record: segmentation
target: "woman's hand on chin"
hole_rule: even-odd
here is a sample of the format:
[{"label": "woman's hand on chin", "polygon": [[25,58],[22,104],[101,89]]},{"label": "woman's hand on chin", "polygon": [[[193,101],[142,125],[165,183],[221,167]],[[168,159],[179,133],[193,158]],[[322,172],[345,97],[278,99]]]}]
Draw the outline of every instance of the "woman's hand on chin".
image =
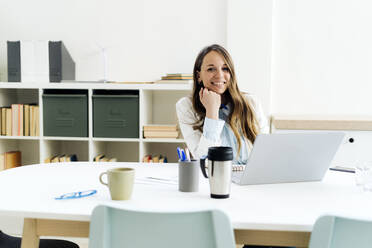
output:
[{"label": "woman's hand on chin", "polygon": [[202,88],[199,93],[200,100],[206,110],[206,117],[212,119],[218,119],[218,113],[221,103],[221,95],[217,94],[217,93],[206,88]]}]

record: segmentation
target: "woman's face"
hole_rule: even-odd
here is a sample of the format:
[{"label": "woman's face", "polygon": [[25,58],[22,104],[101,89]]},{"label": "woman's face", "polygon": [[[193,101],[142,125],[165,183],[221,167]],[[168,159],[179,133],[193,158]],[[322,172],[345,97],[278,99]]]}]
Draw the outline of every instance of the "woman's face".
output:
[{"label": "woman's face", "polygon": [[229,84],[231,75],[228,68],[222,55],[215,51],[211,51],[204,57],[199,74],[198,82],[203,82],[204,87],[217,93],[222,95],[226,90]]}]

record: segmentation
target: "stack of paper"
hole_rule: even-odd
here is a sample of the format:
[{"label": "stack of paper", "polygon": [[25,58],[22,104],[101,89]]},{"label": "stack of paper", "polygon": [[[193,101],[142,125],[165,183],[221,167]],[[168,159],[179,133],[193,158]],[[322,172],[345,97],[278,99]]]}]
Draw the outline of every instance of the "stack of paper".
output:
[{"label": "stack of paper", "polygon": [[146,125],[143,127],[144,131],[144,135],[143,133],[144,138],[176,138],[179,136],[179,132],[177,129],[177,125]]}]

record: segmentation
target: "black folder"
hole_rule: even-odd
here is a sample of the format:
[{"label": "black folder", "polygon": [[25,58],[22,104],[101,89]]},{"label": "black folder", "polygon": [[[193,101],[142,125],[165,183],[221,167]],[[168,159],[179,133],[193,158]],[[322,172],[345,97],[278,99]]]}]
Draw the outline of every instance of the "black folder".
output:
[{"label": "black folder", "polygon": [[20,41],[7,41],[7,56],[8,82],[21,82],[21,68],[20,47]]},{"label": "black folder", "polygon": [[62,41],[49,41],[49,74],[50,82],[60,82],[63,80],[75,80],[75,63],[64,45]]}]

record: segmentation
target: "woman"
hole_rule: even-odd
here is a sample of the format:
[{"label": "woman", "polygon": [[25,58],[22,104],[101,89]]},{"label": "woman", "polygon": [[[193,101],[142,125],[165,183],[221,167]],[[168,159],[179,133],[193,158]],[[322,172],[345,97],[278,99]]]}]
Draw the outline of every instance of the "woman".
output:
[{"label": "woman", "polygon": [[[199,54],[196,59],[193,71],[193,79],[194,83],[191,97],[185,97],[179,100],[176,105],[177,114],[181,131],[188,147],[194,158],[199,158],[208,154],[208,148],[212,146],[228,146],[232,147],[234,157],[233,164],[246,164],[251,149],[257,135],[261,133],[269,133],[268,121],[264,114],[260,105],[252,95],[242,93],[238,87],[233,63],[230,55],[222,46],[214,44],[203,49]],[[249,246],[245,245],[244,248],[263,247],[261,246]]]},{"label": "woman", "polygon": [[184,97],[177,102],[176,107],[180,128],[186,142],[187,146],[190,150],[194,158],[199,158],[207,154],[209,146],[231,146],[233,150],[234,158],[233,164],[246,164],[253,143],[256,137],[260,133],[268,133],[269,129],[268,122],[259,103],[254,98],[252,95],[242,93],[239,89],[237,83],[233,62],[228,52],[222,46],[214,44],[205,48],[199,53],[196,59],[193,71],[193,77],[194,83],[191,97]]}]

